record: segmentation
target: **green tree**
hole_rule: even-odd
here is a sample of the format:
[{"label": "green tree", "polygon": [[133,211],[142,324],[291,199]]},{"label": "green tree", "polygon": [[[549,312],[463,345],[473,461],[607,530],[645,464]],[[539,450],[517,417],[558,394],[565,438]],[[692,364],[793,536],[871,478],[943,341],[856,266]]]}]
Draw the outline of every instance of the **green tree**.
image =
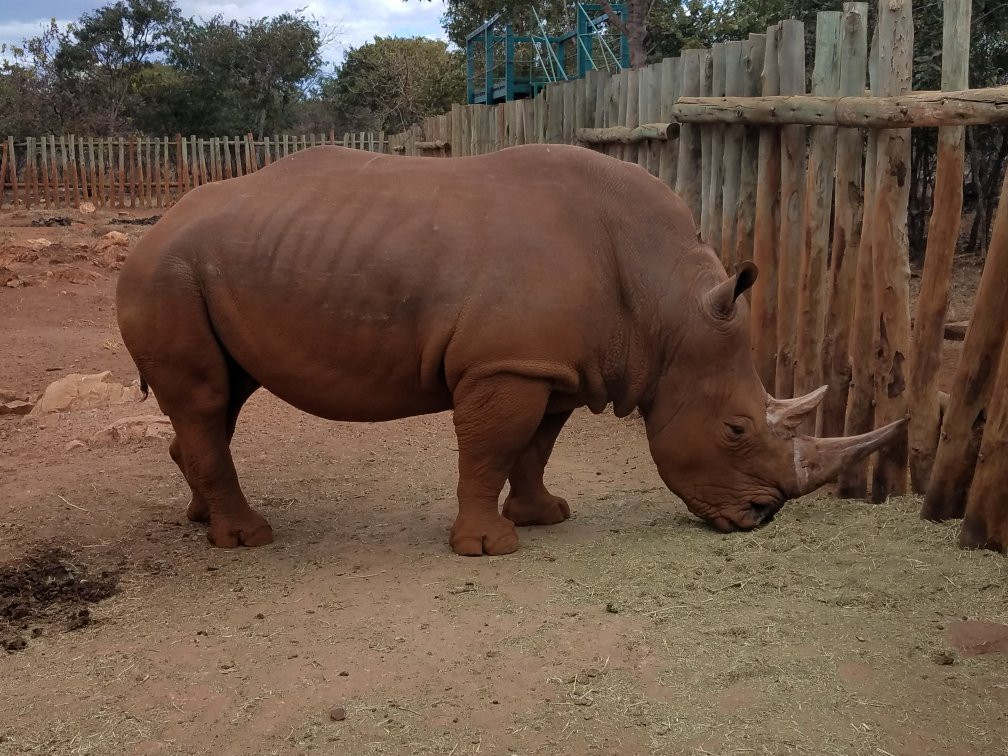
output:
[{"label": "green tree", "polygon": [[91,128],[111,134],[119,132],[129,126],[131,113],[136,110],[134,79],[143,68],[151,64],[152,57],[167,52],[172,33],[182,17],[173,0],[119,0],[114,3],[82,15],[77,23],[70,25],[68,37],[64,40],[52,60],[53,71],[65,96],[75,98],[82,104],[81,115],[92,118]]},{"label": "green tree", "polygon": [[180,74],[165,95],[187,110],[191,130],[197,133],[234,133],[252,130],[260,134],[286,128],[292,120],[296,105],[318,85],[323,65],[321,50],[327,39],[317,22],[295,14],[287,13],[242,23],[216,17],[205,23],[185,22],[169,55],[169,61]]},{"label": "green tree", "polygon": [[444,42],[427,38],[376,37],[374,41],[348,51],[335,77],[322,86],[322,96],[329,104],[338,125],[344,130],[373,130],[400,131],[428,116],[444,113],[464,98],[464,60],[461,51],[450,51]]}]

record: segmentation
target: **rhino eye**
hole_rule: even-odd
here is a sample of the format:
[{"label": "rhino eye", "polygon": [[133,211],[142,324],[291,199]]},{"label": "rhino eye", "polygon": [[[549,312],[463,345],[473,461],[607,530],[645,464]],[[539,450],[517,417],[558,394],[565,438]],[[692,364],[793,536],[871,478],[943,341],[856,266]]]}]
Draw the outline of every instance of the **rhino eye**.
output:
[{"label": "rhino eye", "polygon": [[726,426],[731,436],[736,438],[740,438],[745,434],[745,430],[744,426],[738,424],[732,423],[725,423]]}]

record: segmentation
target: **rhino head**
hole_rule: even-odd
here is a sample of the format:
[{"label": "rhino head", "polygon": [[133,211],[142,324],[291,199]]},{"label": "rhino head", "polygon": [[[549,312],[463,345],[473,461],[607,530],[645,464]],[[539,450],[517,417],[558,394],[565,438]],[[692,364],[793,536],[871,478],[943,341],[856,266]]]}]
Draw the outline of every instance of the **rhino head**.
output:
[{"label": "rhino head", "polygon": [[699,287],[700,295],[689,296],[689,326],[677,329],[674,343],[666,346],[666,355],[651,403],[641,407],[653,458],[664,484],[685,502],[690,511],[725,532],[752,529],[771,519],[786,501],[814,491],[844,469],[894,440],[905,423],[904,419],[858,437],[818,438],[798,434],[800,422],[813,413],[827,391],[825,385],[805,396],[786,400],[772,398],[764,389],[751,357],[748,305],[740,295],[754,283],[758,271],[752,263],[743,263],[729,280]]}]

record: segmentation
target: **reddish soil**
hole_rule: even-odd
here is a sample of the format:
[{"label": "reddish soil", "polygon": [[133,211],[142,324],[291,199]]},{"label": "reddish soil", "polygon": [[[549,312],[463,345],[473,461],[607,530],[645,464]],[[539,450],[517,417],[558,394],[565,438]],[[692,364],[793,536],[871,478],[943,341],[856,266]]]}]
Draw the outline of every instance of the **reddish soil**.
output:
[{"label": "reddish soil", "polygon": [[[638,420],[578,413],[558,442],[547,483],[570,500],[575,515],[563,525],[521,531],[522,549],[504,558],[456,558],[446,544],[455,506],[455,442],[445,414],[385,424],[337,424],[306,416],[260,391],[242,414],[233,448],[246,494],[273,524],[278,540],[266,548],[223,551],[209,547],[201,527],[184,519],[188,491],[161,439],[91,444],[91,435],[120,417],[158,413],[153,401],[26,418],[0,415],[0,564],[28,608],[0,629],[24,637],[24,648],[0,652],[0,754],[200,753],[487,754],[801,753],[806,754],[983,754],[1008,753],[1008,653],[992,651],[1008,618],[1008,559],[955,548],[956,526],[920,522],[912,496],[879,507],[821,497],[790,503],[772,525],[752,534],[721,535],[698,523],[660,483]],[[0,388],[35,396],[57,377],[108,370],[126,384],[136,372],[119,339],[114,316],[115,260],[93,251],[93,242],[112,229],[138,237],[145,228],[110,224],[111,216],[75,216],[73,226],[25,227],[32,215],[0,215],[0,257],[38,237],[58,243],[34,259],[0,261],[28,285],[0,288]],[[86,586],[114,577],[115,585],[99,595]],[[33,598],[37,595],[70,597],[44,606]]]}]

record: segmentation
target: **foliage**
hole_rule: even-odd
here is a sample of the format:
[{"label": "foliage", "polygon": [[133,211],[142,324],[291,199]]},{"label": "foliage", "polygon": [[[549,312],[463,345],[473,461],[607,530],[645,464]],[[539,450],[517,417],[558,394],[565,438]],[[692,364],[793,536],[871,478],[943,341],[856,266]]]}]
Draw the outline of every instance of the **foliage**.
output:
[{"label": "foliage", "polygon": [[414,38],[376,37],[374,41],[348,51],[334,78],[323,83],[321,97],[331,109],[339,130],[372,130],[401,131],[427,116],[442,113],[464,98],[464,59],[460,50],[449,51],[445,42],[420,37]]}]

